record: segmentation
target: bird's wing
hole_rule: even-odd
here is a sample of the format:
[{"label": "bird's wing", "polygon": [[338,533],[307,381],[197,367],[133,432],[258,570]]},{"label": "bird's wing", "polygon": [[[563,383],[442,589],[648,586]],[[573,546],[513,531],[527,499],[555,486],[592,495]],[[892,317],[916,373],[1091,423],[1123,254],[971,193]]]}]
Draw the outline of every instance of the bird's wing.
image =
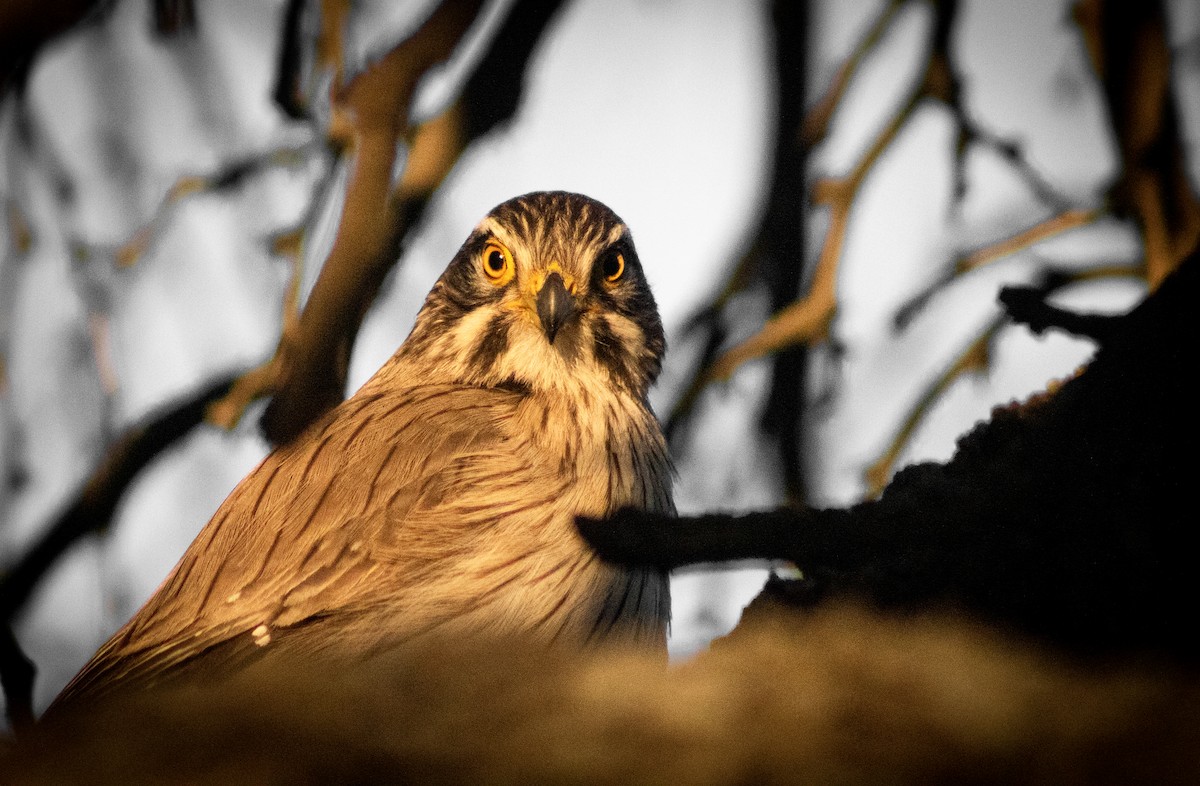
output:
[{"label": "bird's wing", "polygon": [[[396,582],[418,583],[443,560],[456,559],[451,545],[457,533],[439,535],[429,524],[453,522],[455,530],[465,530],[501,514],[480,495],[494,481],[522,483],[545,473],[528,450],[513,451],[500,423],[514,410],[520,395],[509,391],[427,385],[400,391],[359,394],[341,405],[318,427],[267,457],[230,495],[148,603],[104,645],[55,701],[108,689],[118,684],[149,682],[201,659],[245,658],[296,626],[332,618],[331,610],[366,609],[403,595]],[[508,479],[470,477],[479,456],[510,455]]]}]

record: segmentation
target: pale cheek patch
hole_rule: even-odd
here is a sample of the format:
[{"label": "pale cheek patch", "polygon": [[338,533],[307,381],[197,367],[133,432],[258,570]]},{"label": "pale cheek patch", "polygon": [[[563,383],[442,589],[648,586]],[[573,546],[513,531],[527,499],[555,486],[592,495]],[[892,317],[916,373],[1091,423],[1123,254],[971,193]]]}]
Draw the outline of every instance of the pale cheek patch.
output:
[{"label": "pale cheek patch", "polygon": [[611,331],[622,343],[623,347],[631,356],[639,356],[641,348],[645,346],[645,336],[640,327],[634,321],[618,316],[604,315],[603,318]]},{"label": "pale cheek patch", "polygon": [[493,307],[480,307],[464,315],[455,325],[452,332],[452,339],[451,350],[465,357],[469,356],[488,327],[497,310]]}]

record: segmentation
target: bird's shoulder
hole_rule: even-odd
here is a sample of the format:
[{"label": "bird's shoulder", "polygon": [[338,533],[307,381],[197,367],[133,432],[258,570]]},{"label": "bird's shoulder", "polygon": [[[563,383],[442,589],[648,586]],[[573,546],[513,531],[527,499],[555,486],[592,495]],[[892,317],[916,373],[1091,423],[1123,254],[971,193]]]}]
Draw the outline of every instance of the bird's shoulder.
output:
[{"label": "bird's shoulder", "polygon": [[399,537],[409,523],[436,513],[450,487],[479,488],[464,475],[480,456],[507,456],[510,469],[522,452],[509,450],[506,422],[522,396],[519,391],[438,384],[364,391],[342,403],[297,440],[272,452],[233,490],[144,607],[100,649],[64,693],[84,691],[90,684],[119,679],[126,673],[154,677],[237,638],[250,650],[270,644],[270,630],[295,625],[383,590],[377,574],[407,557],[421,559],[420,537]]}]

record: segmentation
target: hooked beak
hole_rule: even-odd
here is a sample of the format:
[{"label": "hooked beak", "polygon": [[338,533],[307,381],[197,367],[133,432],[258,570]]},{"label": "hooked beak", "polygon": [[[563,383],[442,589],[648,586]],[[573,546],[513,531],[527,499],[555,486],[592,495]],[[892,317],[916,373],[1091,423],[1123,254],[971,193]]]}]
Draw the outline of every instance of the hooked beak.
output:
[{"label": "hooked beak", "polygon": [[578,311],[574,297],[568,292],[560,273],[552,272],[546,279],[537,296],[537,313],[548,340],[552,345],[559,330]]}]

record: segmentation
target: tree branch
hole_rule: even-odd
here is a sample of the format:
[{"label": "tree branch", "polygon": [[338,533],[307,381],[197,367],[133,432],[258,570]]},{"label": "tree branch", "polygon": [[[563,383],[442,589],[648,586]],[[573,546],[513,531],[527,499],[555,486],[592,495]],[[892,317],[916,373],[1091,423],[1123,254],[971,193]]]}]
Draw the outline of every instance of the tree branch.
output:
[{"label": "tree branch", "polygon": [[936,294],[962,275],[978,269],[1044,241],[1095,222],[1106,214],[1103,208],[1070,209],[1041,221],[1028,228],[960,256],[954,267],[908,300],[897,311],[894,318],[894,328],[899,331],[906,329]]},{"label": "tree branch", "polygon": [[1158,0],[1081,0],[1072,8],[1095,70],[1100,79],[1121,162],[1120,174],[1109,192],[1115,214],[1132,216],[1142,231],[1147,279],[1152,289],[1200,244],[1200,199],[1191,187],[1178,111],[1170,83],[1172,74],[1164,8]]}]

